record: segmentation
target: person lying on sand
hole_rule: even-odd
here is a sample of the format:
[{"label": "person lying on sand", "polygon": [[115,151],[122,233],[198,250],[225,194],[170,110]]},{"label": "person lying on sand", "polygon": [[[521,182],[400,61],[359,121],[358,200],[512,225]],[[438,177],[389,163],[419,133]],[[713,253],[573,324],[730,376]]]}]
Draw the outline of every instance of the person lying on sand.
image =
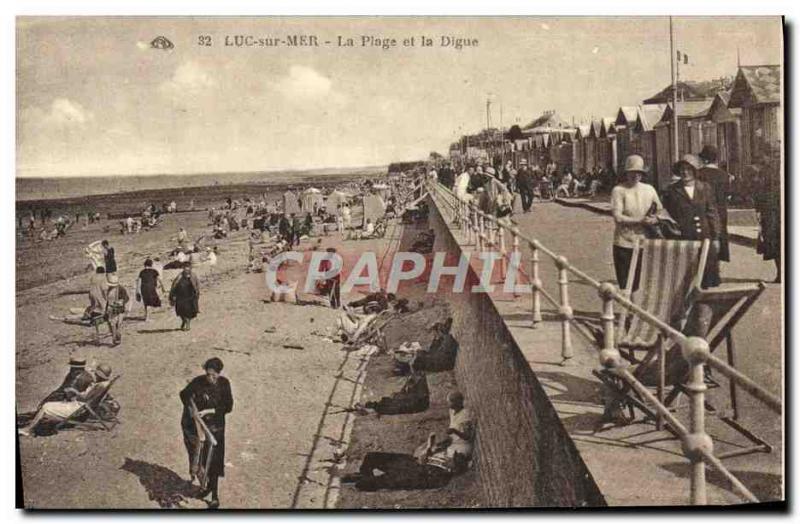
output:
[{"label": "person lying on sand", "polygon": [[440,488],[447,484],[452,477],[465,472],[468,468],[471,457],[475,431],[473,418],[470,412],[464,405],[464,397],[458,390],[447,396],[450,407],[450,422],[445,439],[437,443],[435,433],[431,433],[425,443],[416,449],[413,455],[401,453],[379,452],[367,452],[357,473],[342,476],[341,483],[354,483],[357,490],[365,491],[376,491],[382,489],[404,490]]}]

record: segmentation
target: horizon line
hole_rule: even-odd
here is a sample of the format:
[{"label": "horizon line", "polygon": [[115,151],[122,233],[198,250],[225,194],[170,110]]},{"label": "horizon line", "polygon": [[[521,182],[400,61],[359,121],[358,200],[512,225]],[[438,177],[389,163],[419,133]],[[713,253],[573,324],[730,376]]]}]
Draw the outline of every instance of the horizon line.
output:
[{"label": "horizon line", "polygon": [[30,175],[20,175],[18,167],[15,174],[15,179],[48,179],[59,178],[63,179],[74,178],[128,177],[187,176],[210,175],[245,174],[291,173],[321,171],[328,170],[358,170],[386,168],[392,163],[399,162],[395,161],[389,163],[383,164],[352,166],[330,167],[300,168],[274,168],[263,170],[247,170],[213,171],[201,172],[203,171],[191,172],[133,173],[86,174],[40,175],[36,174]]}]

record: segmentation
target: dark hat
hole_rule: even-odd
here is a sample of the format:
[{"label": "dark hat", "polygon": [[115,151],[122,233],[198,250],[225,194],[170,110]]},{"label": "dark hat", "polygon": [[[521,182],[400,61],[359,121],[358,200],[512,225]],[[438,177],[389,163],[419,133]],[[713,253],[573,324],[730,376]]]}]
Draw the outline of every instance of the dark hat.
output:
[{"label": "dark hat", "polygon": [[700,158],[707,163],[716,161],[718,157],[718,151],[716,146],[712,145],[705,145],[699,155]]},{"label": "dark hat", "polygon": [[95,370],[95,375],[104,380],[108,380],[111,376],[112,370],[110,366],[105,364],[100,364]]},{"label": "dark hat", "polygon": [[448,395],[448,400],[453,402],[462,403],[462,405],[464,401],[464,397],[463,395],[460,391],[456,390],[455,390]]},{"label": "dark hat", "polygon": [[86,366],[86,360],[85,358],[77,357],[70,357],[69,363],[69,367],[75,367],[82,368]]}]

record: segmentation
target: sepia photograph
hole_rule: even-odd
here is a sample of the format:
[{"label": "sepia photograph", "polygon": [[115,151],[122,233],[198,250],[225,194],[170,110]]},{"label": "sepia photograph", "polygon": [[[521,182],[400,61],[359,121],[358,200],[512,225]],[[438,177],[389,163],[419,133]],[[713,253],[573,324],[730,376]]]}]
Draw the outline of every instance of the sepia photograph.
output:
[{"label": "sepia photograph", "polygon": [[785,19],[775,16],[16,16],[14,38],[15,146],[14,373],[18,510],[482,510],[558,508],[746,508],[786,512],[786,290]]}]

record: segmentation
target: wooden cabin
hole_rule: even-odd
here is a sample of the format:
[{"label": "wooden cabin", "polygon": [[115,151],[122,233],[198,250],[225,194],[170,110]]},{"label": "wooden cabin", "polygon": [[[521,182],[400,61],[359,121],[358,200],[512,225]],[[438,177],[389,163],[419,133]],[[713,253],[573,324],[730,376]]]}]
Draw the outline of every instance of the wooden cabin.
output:
[{"label": "wooden cabin", "polygon": [[739,67],[730,95],[728,109],[741,109],[741,159],[744,166],[760,163],[762,159],[780,151],[783,128],[781,108],[781,69],[779,65],[760,65]]},{"label": "wooden cabin", "polygon": [[[673,104],[668,104],[661,117],[654,126],[656,138],[655,143],[656,154],[655,159],[655,166],[656,176],[654,180],[659,190],[665,188],[669,183],[672,175],[673,153]],[[700,150],[695,150],[698,144],[693,144],[692,136],[690,132],[690,122],[703,120],[714,99],[707,99],[685,102],[678,102],[677,106],[678,138],[678,157],[691,153],[697,154]]]},{"label": "wooden cabin", "polygon": [[741,130],[740,121],[742,112],[740,108],[729,108],[730,93],[720,93],[715,98],[705,117],[716,126],[716,144],[719,156],[718,161],[719,165],[725,167],[728,172],[738,177],[742,172],[741,143]]}]

